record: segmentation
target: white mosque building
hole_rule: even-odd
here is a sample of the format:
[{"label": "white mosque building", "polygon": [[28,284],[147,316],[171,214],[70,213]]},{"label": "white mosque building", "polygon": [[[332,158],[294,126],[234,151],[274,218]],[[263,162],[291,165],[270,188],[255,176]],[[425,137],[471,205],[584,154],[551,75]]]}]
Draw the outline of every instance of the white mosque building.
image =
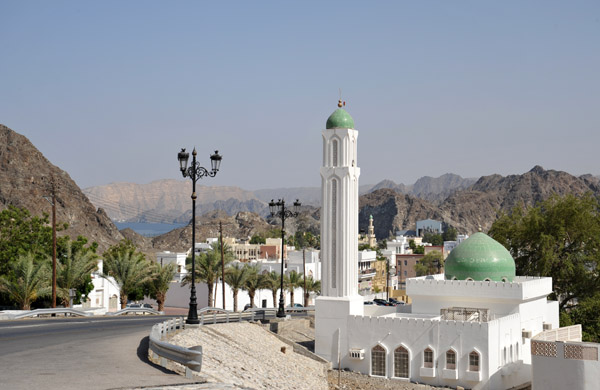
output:
[{"label": "white mosque building", "polygon": [[455,388],[459,386],[469,389],[512,389],[532,381],[531,337],[559,326],[558,303],[545,298],[552,292],[552,278],[515,276],[515,264],[509,252],[500,244],[482,232],[476,233],[455,248],[446,260],[445,274],[407,279],[406,289],[413,305],[398,313],[395,307],[365,306],[362,297],[358,295],[357,245],[358,235],[358,182],[360,170],[357,165],[357,131],[350,115],[338,104],[339,108],[329,117],[323,134],[323,165],[320,170],[322,182],[321,256],[322,262],[322,295],[316,299],[315,352],[330,361],[332,365],[369,375]]}]

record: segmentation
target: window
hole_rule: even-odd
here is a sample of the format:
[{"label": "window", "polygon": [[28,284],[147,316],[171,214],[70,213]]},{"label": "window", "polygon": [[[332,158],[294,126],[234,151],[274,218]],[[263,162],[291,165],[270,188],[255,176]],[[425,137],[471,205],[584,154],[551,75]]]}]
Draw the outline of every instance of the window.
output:
[{"label": "window", "polygon": [[479,371],[479,354],[476,352],[474,351],[469,354],[469,371]]},{"label": "window", "polygon": [[407,266],[407,260],[404,260],[404,266]]},{"label": "window", "polygon": [[428,368],[433,368],[433,350],[429,349],[431,348],[426,348],[424,352],[423,367]]},{"label": "window", "polygon": [[394,352],[394,377],[405,378],[409,378],[409,355],[407,350],[403,347],[398,347]]},{"label": "window", "polygon": [[452,370],[456,369],[456,353],[452,350],[448,350],[446,353],[446,369]]},{"label": "window", "polygon": [[332,165],[333,167],[337,167],[338,165],[338,142],[337,140],[333,140],[332,145]]},{"label": "window", "polygon": [[406,269],[404,272],[404,276],[407,276],[407,272]]},{"label": "window", "polygon": [[385,350],[382,346],[378,345],[373,347],[371,351],[371,375],[378,376],[386,376],[386,364],[385,366],[386,354]]}]

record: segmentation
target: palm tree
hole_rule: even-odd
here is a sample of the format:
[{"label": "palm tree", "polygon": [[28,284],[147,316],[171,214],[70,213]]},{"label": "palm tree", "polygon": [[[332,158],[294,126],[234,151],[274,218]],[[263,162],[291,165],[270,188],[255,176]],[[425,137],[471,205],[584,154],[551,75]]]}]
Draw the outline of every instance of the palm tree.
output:
[{"label": "palm tree", "polygon": [[266,280],[265,275],[259,273],[259,265],[244,265],[248,270],[248,276],[242,288],[244,290],[247,292],[250,300],[251,307],[255,307],[254,302],[254,298],[257,290],[265,288],[268,286]]},{"label": "palm tree", "polygon": [[38,264],[34,264],[34,257],[31,252],[23,256],[19,256],[15,262],[11,264],[11,271],[12,277],[8,278],[4,276],[0,277],[0,292],[4,292],[8,294],[10,298],[18,304],[22,310],[30,310],[32,304],[38,297],[50,295],[51,291],[51,287],[49,282],[50,278],[49,265],[45,262]]},{"label": "palm tree", "polygon": [[293,270],[285,276],[284,280],[284,284],[290,293],[290,305],[293,306],[294,304],[294,289],[303,286],[303,274],[299,274],[297,271]]},{"label": "palm tree", "polygon": [[[207,284],[208,291],[207,304],[209,307],[213,305],[213,294],[216,283],[221,276],[221,270],[222,266],[221,261],[220,242],[212,243],[212,248],[208,252],[200,254],[196,259],[195,274],[195,282],[203,282]],[[234,259],[230,249],[225,244],[224,249],[224,261],[226,265]],[[191,264],[187,264],[188,272],[182,282],[182,286],[184,286],[191,283]]]},{"label": "palm tree", "polygon": [[89,280],[90,274],[97,269],[97,255],[91,250],[87,248],[74,249],[70,240],[65,241],[65,252],[57,264],[57,294],[61,301],[61,304],[65,307],[70,307],[70,289],[77,289],[84,286]]},{"label": "palm tree", "polygon": [[[308,305],[308,297],[310,292],[315,292],[316,294],[320,294],[321,288],[321,281],[319,280],[314,280],[312,276],[308,276],[306,279],[306,289],[305,302],[305,306]],[[304,283],[304,278],[303,281]]]},{"label": "palm tree", "polygon": [[234,304],[233,309],[236,313],[238,308],[238,303],[237,299],[239,290],[243,288],[249,275],[249,268],[238,263],[229,266],[226,270],[225,277],[225,282],[228,284],[232,291]]},{"label": "palm tree", "polygon": [[158,307],[157,311],[163,311],[167,292],[174,277],[176,271],[176,267],[173,263],[162,265],[158,263],[153,263],[151,266],[151,274],[147,284],[151,298],[156,300]]},{"label": "palm tree", "polygon": [[120,300],[122,309],[126,309],[127,299],[128,295],[144,285],[150,278],[150,274],[149,270],[150,264],[146,260],[144,255],[138,251],[131,241],[123,240],[118,244],[111,247],[104,253],[104,271],[101,276],[107,279],[113,277],[120,291]]},{"label": "palm tree", "polygon": [[266,288],[271,290],[272,294],[273,302],[273,307],[276,308],[277,306],[277,293],[280,287],[281,283],[280,278],[280,274],[275,271],[272,271],[264,276]]}]

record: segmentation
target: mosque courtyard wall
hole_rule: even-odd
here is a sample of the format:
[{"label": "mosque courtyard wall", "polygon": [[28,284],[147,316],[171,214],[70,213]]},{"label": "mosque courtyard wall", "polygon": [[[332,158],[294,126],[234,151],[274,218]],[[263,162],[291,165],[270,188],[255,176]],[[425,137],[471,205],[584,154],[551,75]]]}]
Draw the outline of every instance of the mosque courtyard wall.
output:
[{"label": "mosque courtyard wall", "polygon": [[[420,318],[416,315],[397,314],[380,317],[360,316],[349,316],[346,324],[348,349],[340,351],[342,355],[341,363],[343,367],[374,376],[381,376],[397,380],[409,380],[436,386],[462,387],[476,389],[496,389],[507,388],[524,383],[530,375],[530,367],[508,371],[500,371],[499,367],[511,364],[518,365],[529,352],[528,346],[524,344],[519,331],[520,319],[518,313],[486,322],[449,321],[433,316]],[[373,348],[380,347],[385,351],[385,372],[374,372]],[[408,371],[402,374],[396,360],[399,356],[395,352],[403,347],[408,353]],[[471,353],[477,353],[479,361],[478,370],[474,370],[470,363]],[[455,367],[446,360],[448,350],[455,353]],[[424,353],[428,348],[433,354],[431,363],[427,364]],[[364,350],[362,354],[352,352]]]}]

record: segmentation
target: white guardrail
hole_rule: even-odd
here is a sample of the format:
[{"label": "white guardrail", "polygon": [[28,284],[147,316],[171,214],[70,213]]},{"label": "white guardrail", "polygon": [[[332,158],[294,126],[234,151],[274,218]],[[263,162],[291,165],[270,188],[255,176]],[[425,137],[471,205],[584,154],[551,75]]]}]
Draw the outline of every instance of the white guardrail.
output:
[{"label": "white guardrail", "polygon": [[[179,331],[185,329],[185,323],[184,316],[153,325],[149,340],[149,352],[155,354],[152,357],[154,361],[158,360],[161,366],[167,368],[168,360],[174,361],[186,367],[185,373],[186,377],[193,378],[193,372],[200,372],[202,363],[202,346],[197,346],[189,348],[174,345],[165,341],[168,335]],[[255,308],[236,313],[223,309],[211,307],[206,307],[197,312],[200,325],[235,322],[264,320],[268,318],[273,318],[276,314],[276,309],[270,308]],[[285,308],[290,315],[305,315],[309,312],[313,312],[315,307],[307,307],[305,308]]]},{"label": "white guardrail", "polygon": [[29,317],[33,317],[45,315],[60,315],[79,316],[84,317],[91,316],[91,314],[86,312],[75,309],[69,308],[49,308],[47,309],[37,309],[33,310],[13,316],[12,319],[20,319]]},{"label": "white guardrail", "polygon": [[116,316],[120,315],[135,314],[142,314],[163,315],[165,311],[160,311],[160,312],[154,309],[150,308],[127,308],[114,312],[107,312],[106,315]]}]

